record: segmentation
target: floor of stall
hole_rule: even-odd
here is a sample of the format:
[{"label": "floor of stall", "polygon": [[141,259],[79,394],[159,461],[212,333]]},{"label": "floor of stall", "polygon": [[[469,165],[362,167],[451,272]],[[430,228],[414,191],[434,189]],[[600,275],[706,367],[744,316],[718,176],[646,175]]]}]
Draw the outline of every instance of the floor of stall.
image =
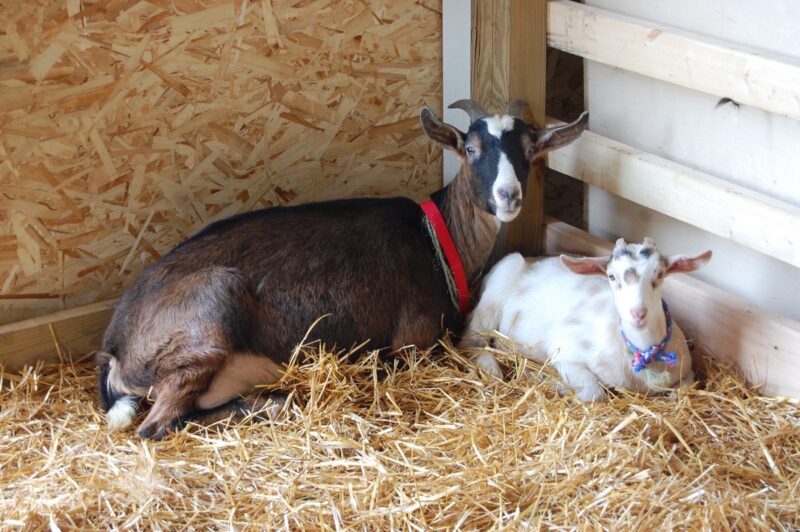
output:
[{"label": "floor of stall", "polygon": [[291,407],[274,423],[247,423],[209,429],[191,427],[160,442],[142,441],[130,431],[109,433],[96,403],[94,366],[89,361],[29,370],[20,375],[3,375],[0,407],[0,528],[238,528],[292,529],[379,528],[435,529],[539,526],[618,529],[640,527],[775,529],[800,527],[800,402],[762,397],[750,390],[733,371],[709,362],[706,383],[676,398],[616,395],[608,402],[586,405],[554,393],[550,372],[508,356],[506,383],[479,376],[459,354],[409,354],[398,369],[369,357],[357,365],[344,363],[329,353],[316,354],[310,363],[290,369],[282,386],[295,389]]}]

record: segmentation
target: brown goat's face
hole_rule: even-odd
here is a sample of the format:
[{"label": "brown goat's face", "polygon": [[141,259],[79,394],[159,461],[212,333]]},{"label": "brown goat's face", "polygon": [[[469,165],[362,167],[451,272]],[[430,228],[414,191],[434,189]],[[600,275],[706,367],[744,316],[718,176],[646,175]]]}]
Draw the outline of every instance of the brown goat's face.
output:
[{"label": "brown goat's face", "polygon": [[520,213],[523,195],[532,160],[525,155],[525,145],[533,143],[530,128],[521,120],[507,115],[479,118],[471,124],[464,143],[464,163],[469,165],[474,187],[478,190],[485,210],[493,214],[502,222],[510,222]]},{"label": "brown goat's face", "polygon": [[510,222],[519,214],[530,168],[534,160],[547,151],[570,143],[582,133],[588,122],[588,114],[584,113],[579,119],[572,123],[545,129],[536,129],[519,118],[508,114],[488,116],[475,102],[464,101],[451,105],[464,108],[473,120],[466,135],[454,127],[438,120],[428,108],[424,109],[421,115],[423,127],[430,137],[456,152],[466,167],[462,172],[471,179],[476,198],[481,207],[502,222]]}]

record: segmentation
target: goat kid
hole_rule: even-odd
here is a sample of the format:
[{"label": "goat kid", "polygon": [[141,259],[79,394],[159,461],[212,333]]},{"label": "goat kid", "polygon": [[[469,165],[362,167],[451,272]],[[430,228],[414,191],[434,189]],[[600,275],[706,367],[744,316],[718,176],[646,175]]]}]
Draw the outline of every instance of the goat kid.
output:
[{"label": "goat kid", "polygon": [[[273,404],[273,411],[282,404],[283,396],[251,397],[252,388],[279,380],[294,348],[315,320],[329,314],[314,327],[309,339],[346,349],[370,338],[369,348],[431,347],[446,330],[458,332],[463,320],[451,296],[448,267],[440,262],[437,241],[424,222],[423,209],[409,198],[355,199],[265,209],[238,215],[209,225],[146,268],[120,300],[104,336],[102,351],[98,356],[100,394],[111,429],[130,425],[144,396],[155,401],[137,432],[143,437],[160,438],[189,419],[207,422],[233,415],[240,417]],[[587,114],[570,124],[538,130],[520,119],[522,106],[516,101],[505,116],[490,115],[475,102],[463,100],[451,105],[469,113],[472,122],[466,134],[438,119],[428,107],[420,112],[424,133],[458,155],[463,165],[451,184],[431,196],[460,254],[468,282],[476,286],[501,224],[514,219],[519,212],[531,162],[545,151],[570,143],[586,128]]]},{"label": "goat kid", "polygon": [[[481,298],[469,319],[460,348],[481,348],[487,346],[483,332],[496,330],[516,341],[524,356],[554,365],[565,383],[583,401],[601,400],[605,397],[604,387],[623,388],[641,392],[662,391],[677,387],[686,389],[694,380],[690,354],[682,331],[672,320],[662,296],[663,282],[669,274],[694,271],[706,264],[711,256],[711,250],[694,257],[661,255],[649,237],[640,244],[627,244],[622,238],[617,241],[611,257],[575,258],[567,256],[526,259],[516,252],[499,261],[486,277]],[[478,353],[474,362],[493,377],[502,378],[500,367],[492,354]]]}]

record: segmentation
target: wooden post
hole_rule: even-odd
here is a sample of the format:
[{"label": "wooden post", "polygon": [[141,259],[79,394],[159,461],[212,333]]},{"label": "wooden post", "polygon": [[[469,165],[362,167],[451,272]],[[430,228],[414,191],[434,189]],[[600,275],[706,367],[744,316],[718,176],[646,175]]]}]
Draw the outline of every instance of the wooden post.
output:
[{"label": "wooden post", "polygon": [[[541,128],[546,122],[545,101],[547,22],[547,0],[472,0],[473,31],[472,36],[472,98],[482,104],[490,111],[502,111],[508,102],[516,98],[522,98],[528,102],[531,114],[526,119]],[[505,251],[519,251],[526,255],[537,255],[543,251],[543,186],[545,162],[533,166],[529,176],[522,210],[517,219],[508,226]]]}]

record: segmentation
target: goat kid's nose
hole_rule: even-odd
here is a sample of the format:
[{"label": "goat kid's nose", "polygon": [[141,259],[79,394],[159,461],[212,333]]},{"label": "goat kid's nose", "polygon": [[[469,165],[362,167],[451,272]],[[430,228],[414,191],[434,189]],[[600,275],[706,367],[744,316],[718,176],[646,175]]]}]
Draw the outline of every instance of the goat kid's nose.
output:
[{"label": "goat kid's nose", "polygon": [[635,308],[630,310],[630,312],[633,318],[640,321],[644,319],[646,317],[647,313],[647,309],[643,307],[641,308]]}]

